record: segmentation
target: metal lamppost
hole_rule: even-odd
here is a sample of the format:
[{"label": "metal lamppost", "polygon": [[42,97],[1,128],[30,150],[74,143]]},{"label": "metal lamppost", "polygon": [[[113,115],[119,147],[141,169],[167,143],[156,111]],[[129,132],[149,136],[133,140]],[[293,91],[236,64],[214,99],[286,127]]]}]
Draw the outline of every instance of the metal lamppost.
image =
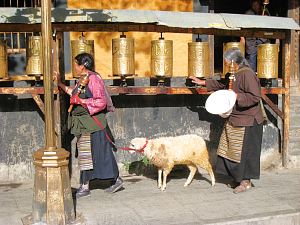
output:
[{"label": "metal lamppost", "polygon": [[54,104],[53,83],[51,65],[51,45],[52,41],[51,18],[51,0],[41,0],[41,14],[42,18],[41,22],[43,54],[43,66],[45,113],[45,147],[34,152],[33,157],[34,159],[35,173],[33,203],[33,211],[30,223],[44,222],[48,225],[65,225],[75,220],[75,219],[68,167],[68,162],[69,152],[62,148],[57,148],[56,145],[54,123]]}]

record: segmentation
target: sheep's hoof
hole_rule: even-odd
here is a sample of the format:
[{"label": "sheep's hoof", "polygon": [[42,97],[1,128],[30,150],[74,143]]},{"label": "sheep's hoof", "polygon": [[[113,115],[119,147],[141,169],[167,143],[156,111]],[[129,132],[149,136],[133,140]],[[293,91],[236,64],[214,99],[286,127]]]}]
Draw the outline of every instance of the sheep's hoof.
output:
[{"label": "sheep's hoof", "polygon": [[165,191],[166,189],[166,187],[162,188],[161,187],[161,191]]},{"label": "sheep's hoof", "polygon": [[188,183],[186,183],[185,182],[184,187],[186,187],[190,184]]}]

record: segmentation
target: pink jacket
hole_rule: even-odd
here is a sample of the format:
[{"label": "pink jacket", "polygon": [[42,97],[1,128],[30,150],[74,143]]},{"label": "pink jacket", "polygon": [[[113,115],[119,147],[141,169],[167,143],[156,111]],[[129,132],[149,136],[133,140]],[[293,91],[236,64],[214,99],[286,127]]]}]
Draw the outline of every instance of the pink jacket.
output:
[{"label": "pink jacket", "polygon": [[82,102],[85,103],[90,114],[91,115],[93,115],[105,109],[107,105],[107,100],[105,90],[105,86],[104,82],[99,74],[93,72],[89,72],[89,81],[88,86],[90,90],[92,93],[93,97],[91,98],[86,99],[82,99]]}]

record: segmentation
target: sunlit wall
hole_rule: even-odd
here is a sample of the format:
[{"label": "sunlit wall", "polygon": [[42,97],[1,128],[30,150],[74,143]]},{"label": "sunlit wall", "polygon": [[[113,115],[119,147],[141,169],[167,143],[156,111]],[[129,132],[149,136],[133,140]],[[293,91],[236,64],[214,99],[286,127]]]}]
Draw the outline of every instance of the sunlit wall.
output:
[{"label": "sunlit wall", "polygon": [[[86,1],[78,0],[68,0],[68,8],[97,9],[127,9],[150,10],[175,11],[193,11],[193,0],[90,0]],[[112,75],[112,58],[111,49],[112,45],[111,43],[113,38],[119,37],[120,33],[112,32],[92,32],[88,33],[84,33],[87,39],[95,41],[95,49],[96,71],[100,73],[104,79]],[[150,47],[151,41],[160,38],[160,33],[154,33],[128,32],[126,35],[135,39],[135,62],[136,74],[141,77],[150,76]],[[173,72],[174,76],[187,76],[187,68],[188,52],[187,43],[192,40],[192,34],[173,34],[167,33],[163,35],[165,39],[173,40],[174,56],[174,63]],[[82,33],[71,33],[71,40],[79,39],[78,38]]]}]

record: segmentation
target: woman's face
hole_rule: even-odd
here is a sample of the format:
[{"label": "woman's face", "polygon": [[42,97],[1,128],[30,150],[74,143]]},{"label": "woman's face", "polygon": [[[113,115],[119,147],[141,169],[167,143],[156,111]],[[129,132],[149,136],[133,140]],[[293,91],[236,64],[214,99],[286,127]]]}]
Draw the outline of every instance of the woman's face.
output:
[{"label": "woman's face", "polygon": [[78,60],[74,60],[74,64],[75,74],[78,76],[80,76],[84,70],[84,66],[83,65],[79,65],[77,61]]}]

